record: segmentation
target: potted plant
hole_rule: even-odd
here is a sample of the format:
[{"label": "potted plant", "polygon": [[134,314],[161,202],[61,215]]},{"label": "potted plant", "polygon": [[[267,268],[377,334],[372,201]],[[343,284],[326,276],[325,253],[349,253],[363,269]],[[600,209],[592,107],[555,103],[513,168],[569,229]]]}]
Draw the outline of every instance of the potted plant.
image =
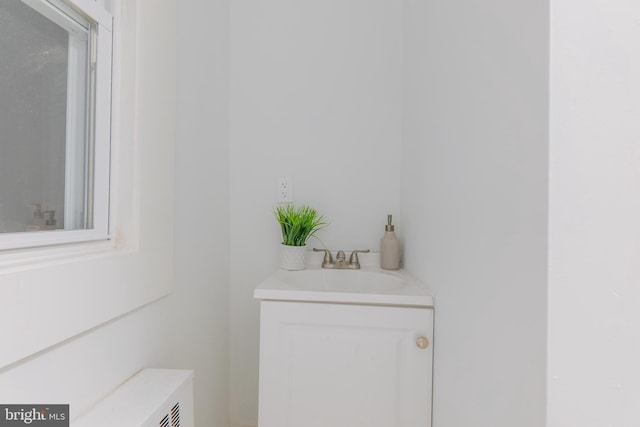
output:
[{"label": "potted plant", "polygon": [[297,207],[291,203],[284,205],[278,205],[274,210],[275,217],[281,227],[282,236],[281,255],[281,268],[289,270],[301,270],[305,268],[305,247],[307,240],[310,236],[316,237],[315,233],[325,228],[327,224],[323,215],[321,215],[314,209],[308,206],[304,205]]}]

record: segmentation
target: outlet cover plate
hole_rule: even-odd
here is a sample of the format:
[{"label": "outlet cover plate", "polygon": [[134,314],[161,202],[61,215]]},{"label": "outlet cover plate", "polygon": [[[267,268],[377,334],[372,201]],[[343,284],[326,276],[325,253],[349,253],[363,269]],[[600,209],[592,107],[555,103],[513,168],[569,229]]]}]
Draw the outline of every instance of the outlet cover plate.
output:
[{"label": "outlet cover plate", "polygon": [[277,203],[293,203],[293,179],[290,177],[278,177],[277,182]]}]

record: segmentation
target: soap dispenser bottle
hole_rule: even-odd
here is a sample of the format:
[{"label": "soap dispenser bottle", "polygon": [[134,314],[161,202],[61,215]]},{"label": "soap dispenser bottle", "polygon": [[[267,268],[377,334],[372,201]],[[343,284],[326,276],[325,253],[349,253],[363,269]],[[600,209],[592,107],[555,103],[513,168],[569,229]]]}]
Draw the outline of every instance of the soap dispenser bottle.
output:
[{"label": "soap dispenser bottle", "polygon": [[394,226],[392,223],[392,214],[387,216],[388,221],[385,227],[385,233],[381,240],[380,253],[381,251],[381,265],[382,269],[392,270],[396,270],[400,268],[400,242],[394,232]]}]

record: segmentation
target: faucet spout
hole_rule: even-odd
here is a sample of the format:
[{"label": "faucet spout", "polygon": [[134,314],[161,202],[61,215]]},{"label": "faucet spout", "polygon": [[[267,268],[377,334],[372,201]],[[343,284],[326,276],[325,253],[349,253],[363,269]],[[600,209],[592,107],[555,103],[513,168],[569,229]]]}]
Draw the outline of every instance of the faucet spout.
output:
[{"label": "faucet spout", "polygon": [[347,263],[346,260],[346,256],[344,252],[345,251],[339,250],[336,256],[335,268],[346,268]]}]

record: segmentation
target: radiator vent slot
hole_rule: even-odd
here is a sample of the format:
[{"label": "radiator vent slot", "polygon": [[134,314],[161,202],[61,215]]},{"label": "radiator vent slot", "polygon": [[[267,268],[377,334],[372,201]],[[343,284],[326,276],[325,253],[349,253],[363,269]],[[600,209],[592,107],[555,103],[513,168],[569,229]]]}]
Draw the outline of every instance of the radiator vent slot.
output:
[{"label": "radiator vent slot", "polygon": [[171,412],[165,415],[160,422],[158,426],[161,427],[181,427],[180,420],[180,403],[178,402],[172,407]]},{"label": "radiator vent slot", "polygon": [[179,402],[175,404],[171,411],[171,427],[180,427],[180,406]]}]

